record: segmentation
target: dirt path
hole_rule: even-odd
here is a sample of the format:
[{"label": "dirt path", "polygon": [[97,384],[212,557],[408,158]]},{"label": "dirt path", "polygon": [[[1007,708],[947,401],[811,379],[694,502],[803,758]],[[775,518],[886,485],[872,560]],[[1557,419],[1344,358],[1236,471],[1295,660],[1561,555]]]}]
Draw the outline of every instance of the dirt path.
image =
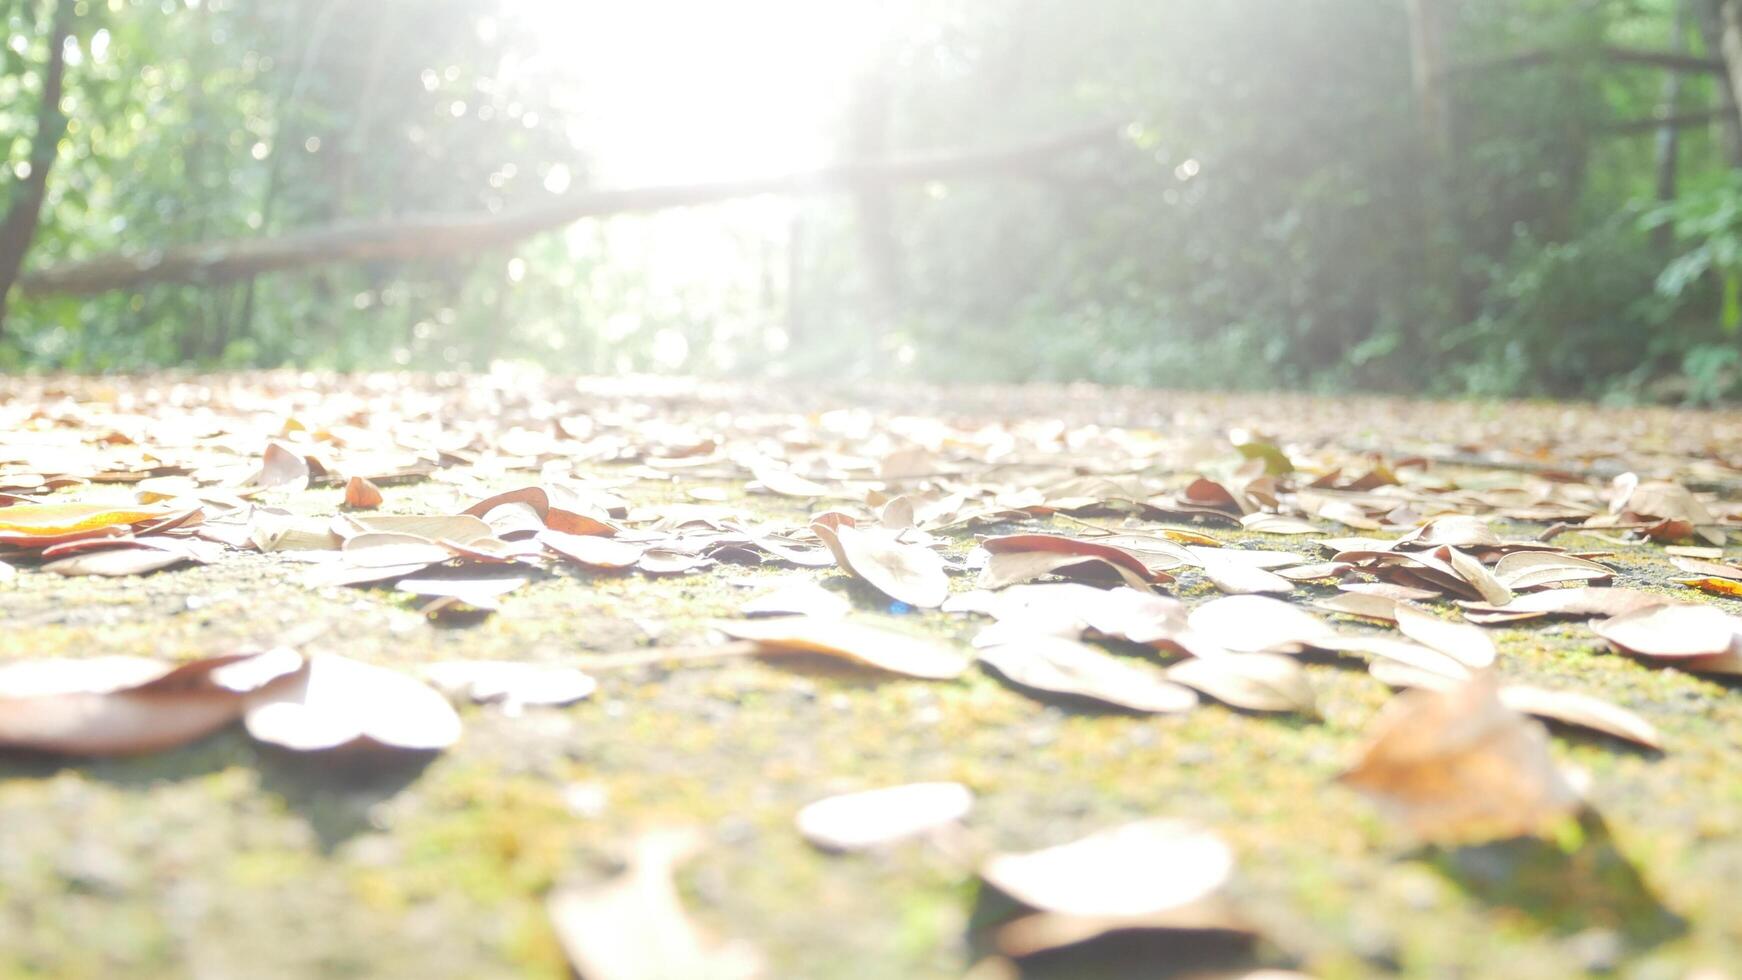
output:
[{"label": "dirt path", "polygon": [[[59,576],[15,551],[0,589],[0,662],[124,653],[180,661],[291,642],[408,672],[449,660],[508,660],[580,667],[600,680],[594,695],[564,708],[462,704],[463,739],[438,754],[301,754],[260,744],[236,726],[169,752],[96,760],[0,751],[0,977],[564,976],[568,968],[545,904],[553,887],[587,887],[616,873],[634,835],[653,826],[698,826],[707,844],[678,876],[683,901],[707,933],[753,944],[774,978],[1002,975],[985,924],[1009,911],[975,882],[984,854],[1050,846],[1133,819],[1176,816],[1213,829],[1238,856],[1224,895],[1256,937],[1190,931],[1132,936],[1024,960],[1024,976],[1167,976],[1277,965],[1321,976],[1575,976],[1602,970],[1669,980],[1742,962],[1742,696],[1732,679],[1616,654],[1577,618],[1489,626],[1508,679],[1593,695],[1636,712],[1661,733],[1662,753],[1564,726],[1553,729],[1553,759],[1587,774],[1590,811],[1546,836],[1466,846],[1424,844],[1367,799],[1336,783],[1392,692],[1355,657],[1303,656],[1320,715],[1242,712],[1210,701],[1182,714],[1129,714],[1031,695],[978,668],[943,683],[771,657],[625,664],[623,654],[704,647],[746,599],[802,576],[851,601],[858,618],[965,651],[987,618],[912,608],[833,567],[801,568],[740,547],[687,574],[602,571],[543,556],[493,613],[422,615],[423,600],[387,587],[310,586],[308,553],[238,546],[214,561],[128,577]],[[802,534],[809,515],[837,508],[872,523],[884,496],[963,501],[930,529],[948,562],[978,565],[977,540],[1014,531],[1207,535],[1231,548],[1297,552],[1303,565],[1327,560],[1321,538],[1396,536],[1442,511],[1484,518],[1507,541],[1609,512],[1619,472],[1703,489],[1712,532],[1731,520],[1742,475],[1742,416],[1543,405],[1480,406],[1053,389],[827,391],[508,378],[341,379],[262,375],[151,381],[0,381],[0,489],[34,500],[133,499],[142,476],[218,498],[253,479],[270,438],[315,461],[314,486],[241,494],[277,528],[323,526],[341,511],[341,473],[377,476],[387,514],[452,514],[488,495],[541,483],[571,486],[629,533],[691,518]],[[824,855],[793,830],[798,808],[834,793],[934,779],[966,783],[978,801],[964,829],[866,854]],[[1742,613],[1742,604],[1681,586],[1664,541],[1629,541],[1663,515],[1622,514],[1619,529],[1579,528],[1552,541],[1610,566],[1613,584]],[[1220,594],[1201,569],[1184,565],[1157,587],[1195,607]],[[1244,530],[1232,515],[1247,505],[1313,524],[1314,535]],[[1301,605],[1339,594],[1335,577],[1298,582],[1285,600]],[[1107,642],[1122,659],[1171,664],[1178,652]],[[823,497],[765,492],[788,475],[819,483]],[[1319,614],[1346,632],[1391,632],[1374,621]],[[1269,445],[1297,469],[1264,477]],[[1245,460],[1228,439],[1238,429],[1254,434]],[[1235,490],[1232,508],[1194,478]],[[955,593],[975,588],[967,569],[948,578]],[[1454,618],[1453,595],[1424,605]],[[60,475],[98,481],[50,491]],[[1371,472],[1397,481],[1347,487]]]}]

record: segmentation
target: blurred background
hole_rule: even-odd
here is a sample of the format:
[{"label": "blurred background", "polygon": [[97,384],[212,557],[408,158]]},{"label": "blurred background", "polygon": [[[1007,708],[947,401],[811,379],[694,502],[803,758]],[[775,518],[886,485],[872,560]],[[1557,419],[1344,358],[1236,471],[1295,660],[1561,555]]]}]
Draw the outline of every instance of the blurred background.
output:
[{"label": "blurred background", "polygon": [[0,194],[1,368],[93,371],[184,367],[475,368],[516,361],[564,371],[960,381],[1080,379],[1161,387],[1290,388],[1708,403],[1742,395],[1742,0],[379,0],[0,0],[0,144],[8,147]]}]

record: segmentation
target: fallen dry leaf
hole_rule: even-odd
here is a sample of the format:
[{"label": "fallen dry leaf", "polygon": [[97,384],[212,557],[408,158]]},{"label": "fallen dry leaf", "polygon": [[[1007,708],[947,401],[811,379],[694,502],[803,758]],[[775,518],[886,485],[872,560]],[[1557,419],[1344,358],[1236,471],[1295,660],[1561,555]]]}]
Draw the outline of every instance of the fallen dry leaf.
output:
[{"label": "fallen dry leaf", "polygon": [[220,656],[177,666],[142,658],[120,656],[26,660],[0,666],[0,747],[89,756],[135,755],[176,747],[209,734],[241,717],[247,695],[260,688],[267,688],[301,666],[299,656],[280,651],[252,656]]},{"label": "fallen dry leaf", "polygon": [[1538,833],[1552,823],[1576,813],[1583,802],[1552,761],[1543,727],[1502,703],[1492,677],[1478,677],[1450,691],[1410,690],[1393,698],[1368,729],[1367,743],[1355,764],[1339,777],[1339,781],[1365,794],[1403,822],[1418,837],[1434,843],[1465,843]]},{"label": "fallen dry leaf", "polygon": [[1592,631],[1622,650],[1642,656],[1660,658],[1683,658],[1719,655],[1729,650],[1736,637],[1738,621],[1714,606],[1670,604],[1653,607],[1592,623]]},{"label": "fallen dry leaf", "polygon": [[93,536],[125,534],[130,527],[160,520],[173,515],[176,511],[164,506],[122,506],[94,503],[64,503],[60,504],[20,504],[0,509],[0,546],[36,549]]},{"label": "fallen dry leaf", "polygon": [[1508,708],[1541,718],[1596,731],[1662,751],[1661,737],[1654,726],[1634,712],[1592,696],[1570,691],[1553,690],[1524,685],[1509,684],[1500,688],[1499,698]]},{"label": "fallen dry leaf", "polygon": [[576,535],[557,531],[545,530],[538,533],[535,540],[575,564],[598,570],[622,570],[634,567],[648,550],[646,545],[622,541],[612,538],[593,535]]},{"label": "fallen dry leaf", "polygon": [[1181,821],[1158,819],[1123,825],[1069,843],[1031,852],[994,854],[981,865],[980,876],[988,884],[1023,905],[1040,911],[1090,918],[1139,919],[1191,905],[1215,894],[1226,884],[1234,868],[1233,851],[1214,833]]},{"label": "fallen dry leaf", "polygon": [[559,706],[573,703],[589,697],[598,687],[595,679],[574,667],[506,661],[465,660],[441,662],[425,666],[422,674],[437,688],[452,695],[458,695],[478,703],[501,703],[509,715],[519,714],[527,706]]},{"label": "fallen dry leaf", "polygon": [[1479,626],[1441,619],[1427,611],[1406,603],[1400,603],[1395,606],[1396,623],[1404,635],[1421,644],[1444,654],[1470,668],[1479,669],[1489,666],[1494,662],[1497,652],[1492,639]]},{"label": "fallen dry leaf", "polygon": [[1280,600],[1259,596],[1227,596],[1210,601],[1192,610],[1187,620],[1190,629],[1209,638],[1227,650],[1234,652],[1299,652],[1303,647],[1318,646],[1335,637],[1335,629],[1299,607]]},{"label": "fallen dry leaf", "polygon": [[967,669],[968,660],[957,652],[932,641],[852,621],[820,619],[805,615],[767,619],[715,623],[715,627],[733,638],[752,641],[766,654],[807,653],[837,657],[877,669],[918,678],[943,680],[957,678]]},{"label": "fallen dry leaf", "polygon": [[1344,592],[1312,602],[1313,608],[1333,613],[1391,622],[1397,622],[1397,608],[1400,604],[1397,600],[1381,595],[1353,592]]},{"label": "fallen dry leaf", "polygon": [[832,529],[825,524],[813,524],[812,529],[834,555],[839,566],[896,600],[917,608],[934,608],[942,604],[949,593],[949,585],[942,559],[930,548],[898,541],[892,533],[880,530],[863,530],[844,524]]},{"label": "fallen dry leaf", "polygon": [[1675,580],[1678,584],[1711,594],[1729,597],[1742,598],[1742,580],[1727,578],[1714,578],[1703,578],[1681,579]]},{"label": "fallen dry leaf", "polygon": [[461,733],[460,719],[443,696],[423,682],[399,672],[331,654],[310,655],[302,671],[248,698],[243,721],[250,735],[263,742],[300,752],[352,749],[439,750],[455,744]]},{"label": "fallen dry leaf", "polygon": [[347,483],[344,501],[346,507],[359,510],[368,510],[380,507],[385,500],[378,486],[367,479],[359,476],[352,476]]},{"label": "fallen dry leaf", "polygon": [[264,452],[260,469],[248,483],[252,488],[284,490],[292,492],[304,490],[310,485],[311,467],[304,456],[277,442],[269,442]]},{"label": "fallen dry leaf", "polygon": [[802,836],[816,847],[832,851],[854,851],[896,843],[961,821],[973,807],[973,794],[967,787],[955,782],[928,782],[875,789],[826,798],[805,806],[796,816],[796,825]]},{"label": "fallen dry leaf", "polygon": [[1283,655],[1264,653],[1245,653],[1187,659],[1168,668],[1166,674],[1169,679],[1231,706],[1251,711],[1317,713],[1316,697],[1305,670],[1296,659]]},{"label": "fallen dry leaf", "polygon": [[761,957],[743,943],[718,944],[705,937],[686,914],[673,879],[676,869],[700,851],[701,836],[693,831],[662,830],[645,833],[635,841],[626,871],[610,881],[591,887],[559,887],[550,894],[546,907],[560,942],[578,978],[589,980],[746,980],[761,974]]},{"label": "fallen dry leaf", "polygon": [[1169,680],[1164,672],[1143,663],[1115,657],[1097,648],[1062,637],[1033,635],[1017,640],[980,649],[979,660],[1016,685],[1038,692],[1086,699],[1132,711],[1148,713],[1177,713],[1191,710],[1198,703],[1197,695],[1189,688]]},{"label": "fallen dry leaf", "polygon": [[1493,569],[1494,578],[1513,591],[1521,591],[1574,581],[1591,581],[1606,582],[1612,578],[1614,570],[1595,562],[1566,555],[1541,552],[1516,552],[1502,556]]}]

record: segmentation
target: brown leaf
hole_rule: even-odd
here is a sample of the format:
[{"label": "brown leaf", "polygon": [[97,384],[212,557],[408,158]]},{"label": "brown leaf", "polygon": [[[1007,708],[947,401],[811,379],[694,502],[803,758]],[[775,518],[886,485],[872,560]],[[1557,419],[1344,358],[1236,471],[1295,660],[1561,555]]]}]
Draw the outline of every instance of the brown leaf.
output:
[{"label": "brown leaf", "polygon": [[648,548],[644,545],[593,535],[578,535],[549,530],[538,533],[535,540],[573,563],[594,569],[621,570],[635,567]]},{"label": "brown leaf", "polygon": [[1505,685],[1499,691],[1499,699],[1510,709],[1553,721],[1596,731],[1658,750],[1662,749],[1661,739],[1655,727],[1635,713],[1598,698],[1576,692],[1552,690],[1523,685]]},{"label": "brown leaf", "polygon": [[976,580],[976,586],[982,589],[998,589],[1029,582],[1048,574],[1103,580],[1117,579],[1134,589],[1147,591],[1151,588],[1147,577],[1137,575],[1124,566],[1096,557],[1046,551],[1026,551],[990,555]]},{"label": "brown leaf", "polygon": [[1229,595],[1246,595],[1266,593],[1287,594],[1293,591],[1295,583],[1273,572],[1247,564],[1220,560],[1210,560],[1203,567],[1204,576],[1220,591]]},{"label": "brown leaf", "polygon": [[1262,533],[1286,535],[1301,535],[1322,533],[1322,529],[1316,527],[1309,523],[1298,519],[1270,513],[1256,513],[1247,515],[1240,520],[1244,530]]},{"label": "brown leaf", "polygon": [[1736,637],[1738,621],[1714,606],[1673,604],[1657,606],[1592,623],[1593,631],[1620,649],[1643,656],[1661,658],[1682,658],[1720,655],[1729,650]]},{"label": "brown leaf", "polygon": [[[157,537],[93,542],[108,546],[98,550],[78,548],[76,552],[45,564],[42,570],[66,576],[92,575],[110,577],[121,577],[145,574],[189,562],[205,564],[217,560],[223,550],[221,546],[193,539]],[[44,552],[45,558],[58,553],[55,548]]]},{"label": "brown leaf", "polygon": [[1398,602],[1385,596],[1348,592],[1317,600],[1312,603],[1313,608],[1328,612],[1396,623]]},{"label": "brown leaf", "polygon": [[300,673],[249,698],[243,719],[248,732],[258,740],[296,751],[364,750],[377,749],[429,751],[447,748],[458,740],[461,730],[460,718],[442,695],[421,681],[395,671],[330,654],[310,655]]},{"label": "brown leaf", "polygon": [[951,781],[909,784],[834,796],[809,804],[799,811],[795,820],[800,834],[812,844],[827,851],[852,851],[878,847],[906,840],[961,821],[973,807],[973,794],[966,786]]},{"label": "brown leaf", "polygon": [[1606,582],[1612,578],[1614,570],[1595,562],[1561,554],[1538,552],[1514,552],[1501,557],[1493,570],[1494,577],[1502,584],[1511,589],[1520,591],[1573,581],[1591,581]]},{"label": "brown leaf", "polygon": [[346,486],[344,503],[346,507],[359,510],[370,510],[380,507],[385,500],[378,486],[362,476],[351,476]]},{"label": "brown leaf", "polygon": [[1039,911],[1090,918],[1137,919],[1195,904],[1218,893],[1228,881],[1234,866],[1233,853],[1217,835],[1181,821],[1156,819],[1120,826],[1062,845],[1031,852],[993,854],[980,868],[981,879],[1019,903]]},{"label": "brown leaf", "polygon": [[698,930],[684,910],[673,877],[677,868],[701,849],[701,837],[697,832],[664,830],[645,833],[635,841],[626,871],[612,880],[593,887],[558,887],[550,896],[546,907],[560,942],[576,974],[583,980],[747,980],[762,973],[760,957],[746,945],[713,943]]},{"label": "brown leaf", "polygon": [[[375,532],[413,535],[431,540],[448,540],[464,544],[477,540],[495,536],[493,529],[481,519],[467,515],[381,515],[371,514],[339,518],[335,523],[335,530],[341,537],[350,538],[363,533]],[[340,526],[348,523],[348,530]]]},{"label": "brown leaf", "polygon": [[1359,653],[1404,665],[1413,669],[1449,679],[1462,680],[1472,675],[1470,669],[1446,654],[1420,644],[1394,635],[1342,633],[1321,643],[1324,648],[1347,653]]},{"label": "brown leaf", "polygon": [[1445,546],[1460,549],[1484,549],[1501,547],[1502,542],[1488,524],[1479,518],[1462,515],[1448,515],[1431,520],[1416,530],[1398,539],[1397,545],[1429,550]]},{"label": "brown leaf", "polygon": [[1480,677],[1449,691],[1414,690],[1395,696],[1369,728],[1367,742],[1356,763],[1338,779],[1373,799],[1425,841],[1440,843],[1466,843],[1533,834],[1574,813],[1583,805],[1578,794],[1553,764],[1543,727],[1502,703],[1492,678]]},{"label": "brown leaf", "polygon": [[1316,698],[1303,666],[1293,658],[1277,654],[1247,653],[1187,659],[1168,668],[1166,673],[1169,679],[1231,706],[1253,711],[1317,713]]},{"label": "brown leaf", "polygon": [[1144,580],[1165,581],[1169,576],[1151,570],[1150,566],[1129,551],[1100,542],[1045,534],[1018,534],[985,538],[980,545],[991,555],[1022,552],[1047,552],[1099,558],[1128,570]]},{"label": "brown leaf", "polygon": [[863,530],[843,524],[832,529],[822,524],[812,524],[812,530],[830,548],[840,567],[863,580],[891,598],[917,608],[934,608],[942,604],[949,593],[949,585],[942,559],[930,548],[901,542],[891,533],[877,529]]},{"label": "brown leaf", "polygon": [[1143,663],[1115,657],[1095,647],[1069,639],[1036,635],[1014,642],[987,647],[979,652],[980,661],[1014,684],[1036,691],[1088,699],[1128,710],[1149,713],[1175,713],[1191,710],[1199,700],[1193,690],[1168,680],[1163,672]]},{"label": "brown leaf", "polygon": [[306,457],[277,442],[268,442],[263,457],[261,468],[250,482],[251,486],[261,489],[276,489],[294,492],[307,489],[311,476],[311,468]]},{"label": "brown leaf", "polygon": [[108,756],[144,754],[181,745],[216,731],[241,716],[248,692],[272,683],[300,666],[300,658],[284,650],[256,656],[220,656],[176,666],[136,657],[24,660],[0,666],[0,746],[75,755]]},{"label": "brown leaf", "polygon": [[1413,640],[1446,655],[1471,668],[1480,669],[1491,665],[1496,657],[1495,645],[1487,633],[1477,626],[1466,623],[1444,620],[1424,610],[1409,604],[1398,604],[1395,608],[1397,623],[1400,631]]},{"label": "brown leaf", "polygon": [[367,532],[347,539],[341,549],[345,564],[360,569],[372,569],[419,564],[427,565],[443,562],[454,556],[450,550],[434,541],[416,534],[392,532]]},{"label": "brown leaf", "polygon": [[715,623],[716,627],[729,636],[757,643],[764,654],[811,653],[836,657],[881,670],[924,679],[954,679],[967,669],[968,661],[957,652],[928,640],[856,622],[797,616],[771,619]]},{"label": "brown leaf", "polygon": [[1450,547],[1442,547],[1434,552],[1435,556],[1448,564],[1458,576],[1470,585],[1483,600],[1492,604],[1503,606],[1510,602],[1513,596],[1512,591],[1496,579],[1479,560],[1468,554]]},{"label": "brown leaf", "polygon": [[1481,614],[1510,614],[1528,616],[1547,616],[1551,615],[1579,617],[1618,616],[1639,610],[1668,604],[1671,600],[1662,595],[1635,589],[1613,587],[1580,587],[1565,589],[1553,589],[1519,596],[1503,606],[1495,606],[1482,603],[1459,603],[1465,608],[1467,617],[1472,619]]},{"label": "brown leaf", "polygon": [[1742,569],[1733,565],[1678,556],[1671,559],[1676,567],[1693,575],[1698,576],[1742,581]]},{"label": "brown leaf", "polygon": [[1229,596],[1210,601],[1193,609],[1188,618],[1188,624],[1192,631],[1203,635],[1231,652],[1298,652],[1302,647],[1317,646],[1335,637],[1335,631],[1327,624],[1298,607],[1282,601],[1260,596]]}]

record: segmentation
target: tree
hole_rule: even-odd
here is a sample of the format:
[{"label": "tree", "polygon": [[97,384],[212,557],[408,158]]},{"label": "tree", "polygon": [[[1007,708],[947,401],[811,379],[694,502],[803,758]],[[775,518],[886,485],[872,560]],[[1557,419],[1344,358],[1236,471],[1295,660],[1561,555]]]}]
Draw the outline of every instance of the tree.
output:
[{"label": "tree", "polygon": [[19,276],[25,258],[40,223],[49,177],[57,156],[59,143],[66,132],[68,120],[61,107],[66,65],[66,48],[72,36],[76,0],[58,0],[54,11],[48,46],[48,60],[41,73],[42,80],[35,135],[31,145],[28,173],[13,190],[5,219],[0,225],[0,336],[4,333],[7,308],[7,296]]}]

